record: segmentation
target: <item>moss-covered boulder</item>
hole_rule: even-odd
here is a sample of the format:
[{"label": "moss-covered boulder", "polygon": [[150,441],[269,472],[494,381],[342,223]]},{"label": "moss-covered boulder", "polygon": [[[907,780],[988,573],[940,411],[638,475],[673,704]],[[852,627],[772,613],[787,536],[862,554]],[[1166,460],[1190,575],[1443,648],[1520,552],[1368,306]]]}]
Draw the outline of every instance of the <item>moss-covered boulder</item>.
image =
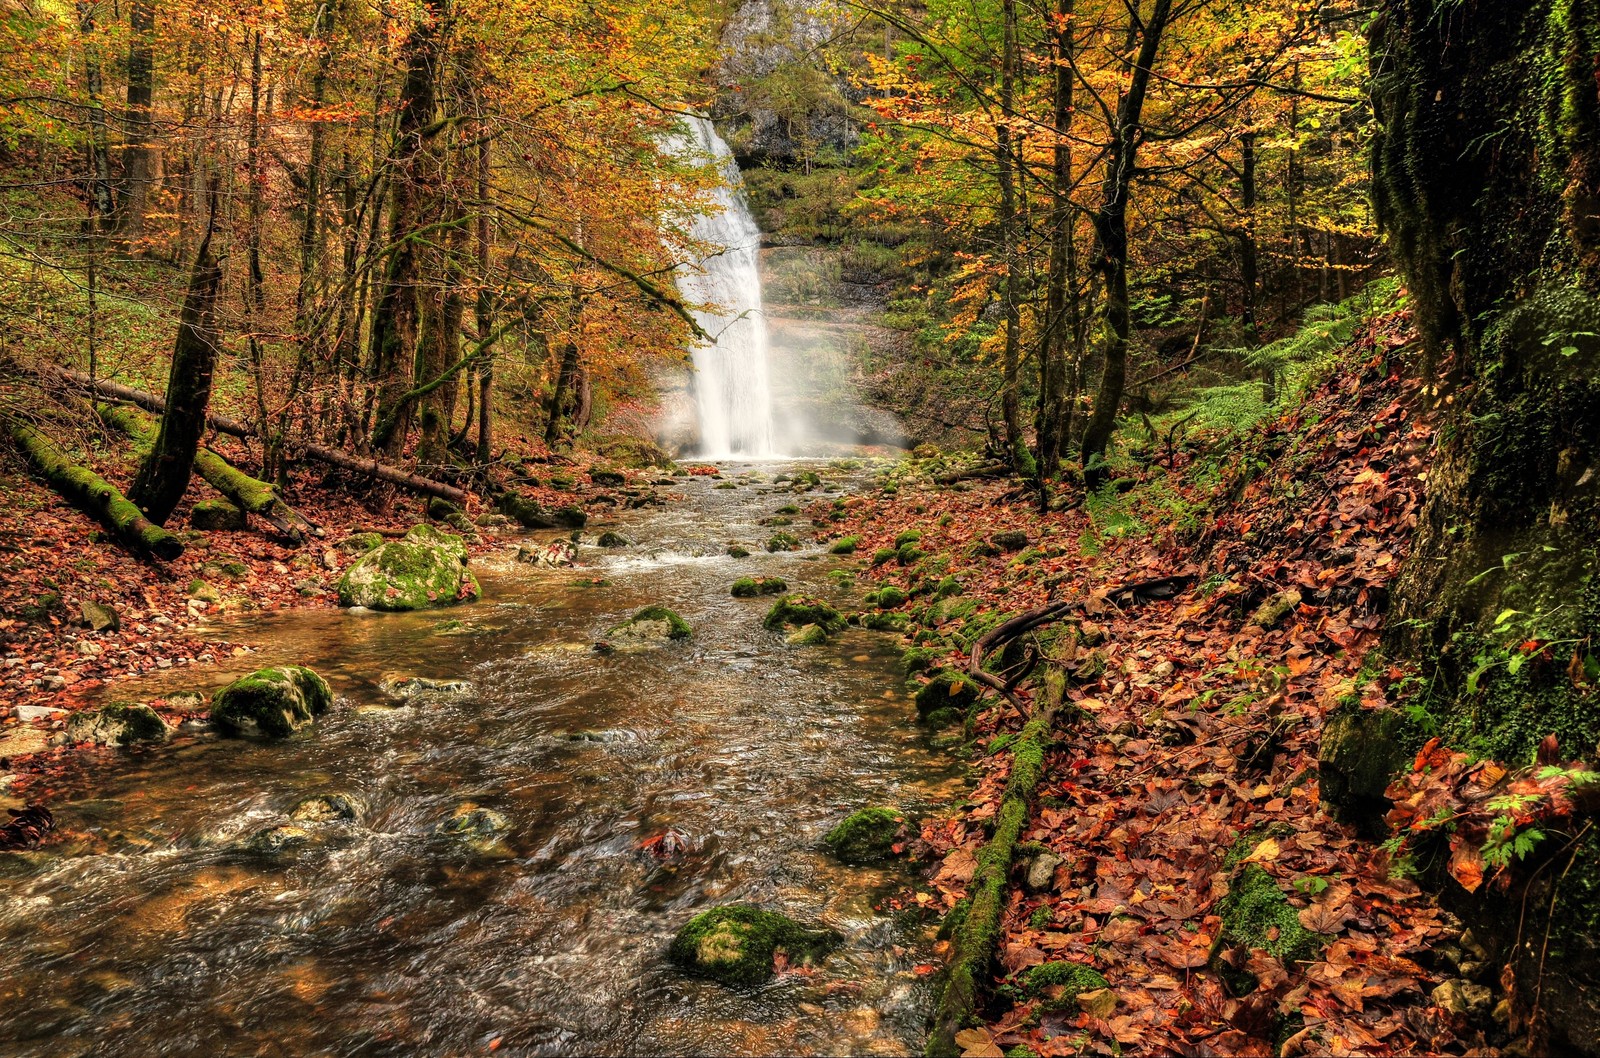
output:
[{"label": "moss-covered boulder", "polygon": [[908,618],[903,613],[867,612],[859,616],[859,622],[863,628],[874,631],[898,633],[905,633],[909,627]]},{"label": "moss-covered boulder", "polygon": [[1324,722],[1318,753],[1319,791],[1333,816],[1353,825],[1373,824],[1387,812],[1391,803],[1384,794],[1392,778],[1402,770],[1416,747],[1414,726],[1405,713],[1395,709],[1365,710],[1359,708],[1339,710]]},{"label": "moss-covered boulder", "polygon": [[613,487],[621,486],[626,483],[626,477],[624,473],[614,469],[599,467],[592,467],[589,472],[590,479],[594,484]]},{"label": "moss-covered boulder", "polygon": [[367,553],[345,571],[337,587],[341,606],[360,606],[381,611],[408,611],[453,604],[476,598],[481,591],[475,578],[466,568],[467,546],[460,537],[424,524],[412,528],[402,540],[387,542]]},{"label": "moss-covered boulder", "polygon": [[749,558],[751,552],[739,544],[730,544],[726,549],[726,554],[730,557],[737,559]]},{"label": "moss-covered boulder", "polygon": [[835,555],[850,555],[855,552],[859,544],[859,537],[853,535],[844,537],[833,542],[829,548],[829,553]]},{"label": "moss-covered boulder", "polygon": [[808,624],[800,627],[786,637],[785,641],[788,646],[818,646],[826,644],[829,639],[829,634],[823,627],[817,624]]},{"label": "moss-covered boulder", "polygon": [[223,500],[201,500],[194,504],[190,512],[190,524],[192,528],[202,531],[238,531],[246,528],[246,520],[244,512],[230,502]]},{"label": "moss-covered boulder", "polygon": [[799,627],[818,624],[828,635],[842,631],[847,625],[845,618],[834,608],[822,600],[802,595],[784,595],[776,601],[764,619],[763,626],[770,630],[779,630],[788,625]]},{"label": "moss-covered boulder", "polygon": [[171,729],[150,706],[119,701],[110,703],[101,707],[76,713],[68,720],[67,737],[73,741],[122,746],[140,742],[162,741],[170,735]]},{"label": "moss-covered boulder", "polygon": [[909,598],[908,593],[902,588],[892,585],[884,585],[867,595],[865,600],[868,605],[881,609],[893,609],[904,605]]},{"label": "moss-covered boulder", "polygon": [[750,598],[762,595],[771,595],[782,594],[787,591],[787,583],[780,577],[741,577],[732,584],[731,593],[736,598]]},{"label": "moss-covered boulder", "polygon": [[426,507],[428,517],[434,520],[445,521],[453,515],[459,515],[463,513],[462,508],[454,502],[440,497],[430,497]]},{"label": "moss-covered boulder", "polygon": [[286,737],[307,725],[331,707],[334,696],[325,680],[307,667],[284,666],[259,670],[234,682],[217,693],[212,700],[211,719],[226,733]]},{"label": "moss-covered boulder", "polygon": [[953,709],[964,714],[979,699],[981,692],[980,686],[964,674],[946,669],[935,673],[932,679],[917,692],[914,699],[919,717],[926,719],[938,710]]},{"label": "moss-covered boulder", "polygon": [[823,839],[826,847],[840,862],[851,865],[872,865],[886,863],[896,856],[895,846],[903,841],[908,821],[904,814],[893,808],[874,806],[854,812],[829,831]]},{"label": "moss-covered boulder", "polygon": [[383,536],[376,532],[357,532],[346,537],[335,545],[336,550],[348,555],[364,554],[383,544],[384,540]]},{"label": "moss-covered boulder", "polygon": [[650,606],[640,610],[627,620],[613,627],[608,634],[613,638],[638,642],[653,642],[686,639],[692,635],[692,628],[684,619],[671,609],[661,606]]},{"label": "moss-covered boulder", "polygon": [[[1312,960],[1330,938],[1306,929],[1299,920],[1298,913],[1274,878],[1258,864],[1247,863],[1235,870],[1229,882],[1227,895],[1216,906],[1222,925],[1213,948],[1216,954],[1230,949],[1263,950],[1279,960],[1292,971],[1296,964]],[[1230,971],[1224,975],[1235,992],[1242,993],[1254,988],[1255,980],[1241,971]]]},{"label": "moss-covered boulder", "polygon": [[775,974],[775,958],[781,954],[789,965],[815,966],[843,942],[836,930],[807,927],[779,913],[743,904],[715,908],[698,914],[681,929],[669,947],[669,958],[681,967],[735,987],[748,987],[762,984]]},{"label": "moss-covered boulder", "polygon": [[773,535],[766,543],[766,549],[769,553],[784,552],[799,550],[801,546],[800,541],[790,533],[780,532]]},{"label": "moss-covered boulder", "polygon": [[894,541],[894,547],[897,549],[903,547],[908,544],[914,544],[920,542],[922,538],[921,530],[911,529],[902,532],[897,535]]},{"label": "moss-covered boulder", "polygon": [[631,541],[617,532],[608,530],[600,535],[597,540],[597,546],[609,549],[630,547]]}]

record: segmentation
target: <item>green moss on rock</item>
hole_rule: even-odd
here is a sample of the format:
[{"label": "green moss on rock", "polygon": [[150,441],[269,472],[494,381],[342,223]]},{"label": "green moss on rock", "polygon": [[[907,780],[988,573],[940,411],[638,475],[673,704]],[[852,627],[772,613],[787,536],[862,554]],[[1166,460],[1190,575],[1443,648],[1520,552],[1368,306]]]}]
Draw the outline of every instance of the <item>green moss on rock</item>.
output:
[{"label": "green moss on rock", "polygon": [[917,692],[914,699],[919,717],[927,718],[937,710],[954,709],[964,714],[979,699],[981,691],[979,685],[965,675],[951,670],[941,670]]},{"label": "green moss on rock", "polygon": [[332,706],[332,691],[324,679],[308,668],[297,666],[283,666],[259,670],[232,683],[214,695],[210,717],[223,730],[232,734],[253,734],[271,737],[286,737],[308,724]]},{"label": "green moss on rock", "polygon": [[823,601],[810,596],[796,595],[786,595],[776,601],[764,619],[763,626],[770,630],[778,630],[787,625],[802,627],[806,625],[818,625],[828,634],[840,632],[846,627],[847,622],[835,608]]},{"label": "green moss on rock", "polygon": [[643,608],[635,613],[632,617],[612,628],[609,633],[612,637],[640,640],[676,640],[689,638],[692,634],[692,627],[672,609],[657,605]]},{"label": "green moss on rock", "polygon": [[824,837],[824,843],[828,849],[840,862],[851,865],[873,865],[888,862],[895,856],[894,846],[899,842],[907,822],[905,815],[894,808],[875,806],[856,811],[832,828]]},{"label": "green moss on rock", "polygon": [[854,553],[859,543],[859,537],[853,535],[844,537],[834,542],[829,549],[830,554],[837,555],[850,555]]},{"label": "green moss on rock", "polygon": [[199,531],[238,531],[246,528],[246,519],[243,511],[230,502],[223,500],[201,500],[194,504],[190,512],[190,526]]},{"label": "green moss on rock", "polygon": [[407,611],[452,604],[476,598],[481,593],[476,579],[465,567],[467,548],[461,537],[421,524],[410,531],[403,540],[387,542],[363,555],[340,579],[338,592],[341,605],[388,611]]},{"label": "green moss on rock", "polygon": [[781,953],[790,965],[816,966],[843,941],[837,931],[805,927],[784,915],[745,904],[717,907],[696,915],[680,930],[669,948],[669,957],[675,964],[733,987],[750,987],[764,983],[775,974],[774,957]]},{"label": "green moss on rock", "polygon": [[139,742],[160,741],[168,737],[172,731],[154,710],[145,705],[118,701],[74,714],[68,722],[67,737],[74,741],[123,746]]},{"label": "green moss on rock", "polygon": [[911,529],[899,533],[895,538],[893,546],[897,549],[904,547],[908,544],[912,544],[920,542],[922,538],[922,534],[919,530]]},{"label": "green moss on rock", "polygon": [[1031,968],[1020,977],[1020,985],[1027,996],[1046,998],[1045,1009],[1072,1009],[1081,993],[1108,987],[1108,982],[1100,973],[1083,964],[1067,961],[1050,961]]},{"label": "green moss on rock", "polygon": [[[1299,921],[1297,909],[1291,905],[1275,879],[1257,864],[1249,863],[1237,871],[1230,882],[1228,892],[1216,908],[1223,924],[1217,940],[1218,950],[1234,947],[1264,950],[1288,966],[1312,959],[1328,939],[1306,929]],[[1246,987],[1253,987],[1253,982],[1246,982]]]},{"label": "green moss on rock", "polygon": [[781,594],[787,591],[787,583],[780,577],[741,577],[732,584],[731,593],[736,598],[752,598],[760,595]]},{"label": "green moss on rock", "polygon": [[773,535],[766,543],[766,550],[770,553],[793,551],[798,550],[801,546],[799,540],[794,536],[786,532],[780,532]]},{"label": "green moss on rock", "polygon": [[818,624],[807,624],[802,626],[788,636],[785,641],[789,646],[818,646],[826,644],[829,638],[828,631]]},{"label": "green moss on rock", "polygon": [[909,598],[908,593],[902,588],[892,585],[884,585],[875,591],[868,594],[865,601],[871,606],[881,609],[893,609],[903,605]]}]

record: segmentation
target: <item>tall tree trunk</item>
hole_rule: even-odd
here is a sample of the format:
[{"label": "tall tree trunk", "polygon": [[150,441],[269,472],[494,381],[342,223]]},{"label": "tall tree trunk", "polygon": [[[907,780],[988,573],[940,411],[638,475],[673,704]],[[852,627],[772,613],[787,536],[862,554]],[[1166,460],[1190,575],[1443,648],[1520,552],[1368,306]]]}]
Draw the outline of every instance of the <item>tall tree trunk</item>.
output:
[{"label": "tall tree trunk", "polygon": [[1103,202],[1093,216],[1099,258],[1097,265],[1105,283],[1103,317],[1104,365],[1091,416],[1085,430],[1082,451],[1086,487],[1096,488],[1106,475],[1101,464],[1112,435],[1126,382],[1126,363],[1131,324],[1128,284],[1128,207],[1142,127],[1142,115],[1153,67],[1171,15],[1173,0],[1157,0],[1140,30],[1138,53],[1129,75],[1127,89],[1119,102],[1103,182]]},{"label": "tall tree trunk", "polygon": [[88,195],[92,206],[93,230],[96,234],[112,223],[115,215],[115,201],[110,166],[108,129],[103,100],[103,80],[98,43],[95,38],[97,31],[96,17],[99,3],[90,0],[78,3],[79,29],[84,41],[84,74],[89,126],[88,153]]},{"label": "tall tree trunk", "polygon": [[216,305],[223,275],[222,261],[211,252],[212,230],[208,226],[193,267],[174,346],[162,420],[154,445],[137,473],[127,495],[156,525],[164,525],[185,493],[206,421],[219,339],[216,321]]},{"label": "tall tree trunk", "polygon": [[[1240,262],[1241,302],[1240,320],[1246,349],[1253,350],[1259,347],[1258,299],[1259,263],[1256,220],[1257,190],[1257,149],[1255,131],[1241,133],[1240,191],[1242,222],[1236,234]],[[1261,367],[1263,403],[1270,404],[1277,400],[1275,365],[1265,364]]]},{"label": "tall tree trunk", "polygon": [[1050,251],[1047,280],[1046,325],[1040,353],[1040,395],[1036,426],[1040,480],[1056,477],[1070,426],[1069,357],[1075,354],[1075,339],[1080,330],[1076,318],[1080,309],[1074,293],[1075,277],[1074,211],[1072,201],[1072,147],[1069,139],[1074,117],[1074,74],[1071,64],[1075,0],[1057,0],[1054,24],[1051,31],[1051,55],[1054,64],[1052,110],[1052,197],[1050,215]]},{"label": "tall tree trunk", "polygon": [[441,57],[442,24],[448,5],[441,2],[436,8],[423,11],[409,34],[406,47],[406,75],[402,86],[389,215],[387,263],[372,318],[370,359],[377,386],[376,421],[386,424],[382,437],[375,433],[370,442],[393,458],[404,449],[412,415],[406,394],[410,391],[419,331],[421,263],[421,246],[417,235],[427,201],[432,197],[428,185],[437,179],[429,149],[437,107],[438,74]]},{"label": "tall tree trunk", "polygon": [[[1593,759],[1600,736],[1600,697],[1593,692],[1600,648],[1600,130],[1600,88],[1594,66],[1600,51],[1600,4],[1595,0],[1384,0],[1372,30],[1373,94],[1381,133],[1374,145],[1374,196],[1378,215],[1404,273],[1438,387],[1448,397],[1414,545],[1397,585],[1391,645],[1419,663],[1436,698],[1429,705],[1447,739],[1482,755],[1523,765],[1546,735],[1556,736],[1559,760]],[[1445,894],[1493,948],[1508,953],[1520,1012],[1536,1001],[1534,1052],[1588,1053],[1600,1037],[1600,939],[1590,927],[1600,916],[1592,866],[1600,859],[1600,830],[1582,824],[1570,842],[1552,835],[1536,854],[1542,865],[1506,871],[1510,893],[1486,884],[1469,899],[1446,883]],[[1525,666],[1491,665],[1469,680],[1479,657],[1526,660]],[[1440,360],[1455,359],[1446,378]],[[1528,653],[1526,640],[1548,645]]]},{"label": "tall tree trunk", "polygon": [[125,240],[132,242],[142,236],[150,191],[155,177],[156,150],[152,143],[153,115],[155,6],[148,0],[136,0],[130,5],[129,18],[130,39],[127,66],[126,111],[123,120],[125,136],[123,194],[117,232]]},{"label": "tall tree trunk", "polygon": [[1001,249],[1005,270],[1003,289],[1006,328],[1002,367],[1002,412],[1006,450],[1015,470],[1030,477],[1037,472],[1022,436],[1020,411],[1021,307],[1023,281],[1019,234],[1020,223],[1016,182],[1021,151],[1019,137],[1015,128],[1015,87],[1018,58],[1016,0],[1005,0],[1002,6],[1003,36],[1001,63],[1001,113],[996,132],[996,159],[998,167],[1000,196],[999,211]]},{"label": "tall tree trunk", "polygon": [[495,323],[494,301],[490,283],[492,240],[489,206],[491,147],[480,113],[478,125],[477,196],[479,202],[476,231],[479,287],[474,308],[480,346],[480,358],[476,366],[478,389],[477,462],[486,468],[492,459],[492,403],[495,357],[492,333]]}]

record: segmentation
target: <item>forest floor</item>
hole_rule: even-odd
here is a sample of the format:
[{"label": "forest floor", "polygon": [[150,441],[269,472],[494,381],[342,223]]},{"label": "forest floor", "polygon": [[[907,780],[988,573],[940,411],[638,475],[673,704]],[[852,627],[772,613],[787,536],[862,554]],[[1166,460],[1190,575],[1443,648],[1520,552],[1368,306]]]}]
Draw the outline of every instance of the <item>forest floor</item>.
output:
[{"label": "forest floor", "polygon": [[[1415,881],[1414,865],[1393,846],[1380,846],[1331,816],[1319,795],[1318,746],[1324,720],[1335,708],[1379,707],[1408,674],[1378,660],[1387,593],[1414,528],[1431,432],[1403,363],[1413,346],[1407,318],[1399,313],[1371,322],[1343,352],[1343,365],[1281,417],[1210,451],[1178,448],[1123,495],[1110,489],[1068,512],[1039,515],[1035,497],[999,480],[940,487],[911,472],[884,493],[851,505],[839,527],[874,564],[862,577],[948,598],[909,609],[909,664],[965,670],[970,642],[1005,618],[1050,600],[1086,600],[1072,635],[1037,633],[1033,647],[1068,673],[1067,707],[1054,733],[1004,896],[995,979],[957,1045],[967,1055],[1492,1053],[1512,1037],[1474,943]],[[967,728],[979,778],[970,805],[925,824],[922,836],[941,863],[906,905],[964,914],[1006,786],[1023,717],[992,695]],[[1106,597],[1114,586],[1169,574],[1194,578],[1178,597],[1121,610]],[[911,530],[921,532],[912,555],[889,556]]]}]

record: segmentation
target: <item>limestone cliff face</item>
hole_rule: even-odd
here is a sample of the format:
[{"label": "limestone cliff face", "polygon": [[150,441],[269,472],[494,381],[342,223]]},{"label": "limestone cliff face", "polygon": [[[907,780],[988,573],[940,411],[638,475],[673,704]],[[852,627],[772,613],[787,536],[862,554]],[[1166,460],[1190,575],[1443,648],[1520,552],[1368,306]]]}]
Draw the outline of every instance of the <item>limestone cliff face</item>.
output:
[{"label": "limestone cliff face", "polygon": [[832,68],[826,45],[841,24],[844,13],[828,4],[808,4],[792,0],[743,0],[725,25],[721,42],[722,58],[716,70],[719,92],[713,116],[743,168],[758,164],[809,165],[821,156],[842,156],[853,147],[858,133],[850,116],[853,91],[842,71]]}]

